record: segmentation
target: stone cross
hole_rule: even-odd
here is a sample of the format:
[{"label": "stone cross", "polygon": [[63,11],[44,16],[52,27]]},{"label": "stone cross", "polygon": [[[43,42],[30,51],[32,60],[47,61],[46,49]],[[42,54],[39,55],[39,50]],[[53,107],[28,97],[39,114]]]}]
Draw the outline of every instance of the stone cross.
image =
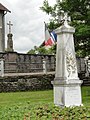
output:
[{"label": "stone cross", "polygon": [[63,22],[63,23],[66,27],[68,24],[69,21],[70,23],[71,19],[68,15],[67,13],[63,13],[62,11],[62,15],[60,17],[60,21]]},{"label": "stone cross", "polygon": [[64,13],[64,19],[63,17],[64,23],[64,25],[68,25],[69,20],[70,22],[70,16],[69,18],[67,13]]},{"label": "stone cross", "polygon": [[12,25],[10,20],[9,23],[6,24],[9,25],[9,35],[11,32],[11,26],[13,26],[13,23]]}]

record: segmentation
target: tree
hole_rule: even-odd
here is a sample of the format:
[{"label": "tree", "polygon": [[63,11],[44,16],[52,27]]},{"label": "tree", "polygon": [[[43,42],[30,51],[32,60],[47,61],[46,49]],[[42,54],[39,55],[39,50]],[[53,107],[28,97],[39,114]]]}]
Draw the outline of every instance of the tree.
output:
[{"label": "tree", "polygon": [[49,29],[55,29],[61,25],[60,19],[59,19],[61,15],[62,11],[67,12],[68,14],[71,18],[71,22],[70,24],[75,27],[76,31],[74,35],[75,41],[75,47],[77,55],[80,56],[84,57],[88,55],[90,55],[90,0],[63,0],[61,3],[60,0],[58,0],[58,1],[54,6],[50,6],[47,0],[46,0],[43,2],[43,6],[41,7],[41,11],[42,10],[48,14],[52,15],[51,16],[51,19],[48,25]]},{"label": "tree", "polygon": [[29,50],[27,53],[30,54],[43,54],[43,55],[47,54],[52,55],[53,53],[53,56],[56,52],[56,45],[53,45],[53,46],[47,49],[47,48],[44,47],[46,46],[40,47],[36,47],[35,45],[34,49]]}]

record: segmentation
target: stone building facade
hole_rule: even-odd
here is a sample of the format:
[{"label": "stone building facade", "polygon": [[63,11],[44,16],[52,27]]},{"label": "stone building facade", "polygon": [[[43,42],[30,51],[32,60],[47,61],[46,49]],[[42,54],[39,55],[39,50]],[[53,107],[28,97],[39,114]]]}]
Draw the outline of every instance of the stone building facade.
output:
[{"label": "stone building facade", "polygon": [[7,8],[0,3],[0,52],[4,52],[5,50],[5,16],[7,12],[10,12]]}]

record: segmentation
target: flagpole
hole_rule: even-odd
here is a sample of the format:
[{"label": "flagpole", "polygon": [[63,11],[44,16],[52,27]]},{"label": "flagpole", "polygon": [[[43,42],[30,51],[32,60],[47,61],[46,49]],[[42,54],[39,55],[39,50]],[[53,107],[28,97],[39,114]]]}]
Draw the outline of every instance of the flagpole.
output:
[{"label": "flagpole", "polygon": [[45,42],[45,37],[46,37],[45,33],[46,29],[46,24],[44,20],[44,40]]}]

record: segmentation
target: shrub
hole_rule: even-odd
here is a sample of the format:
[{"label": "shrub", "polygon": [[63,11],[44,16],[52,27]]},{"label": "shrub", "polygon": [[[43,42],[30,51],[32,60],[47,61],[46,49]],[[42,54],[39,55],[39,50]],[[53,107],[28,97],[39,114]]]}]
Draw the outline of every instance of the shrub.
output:
[{"label": "shrub", "polygon": [[87,116],[87,112],[86,108],[81,106],[79,107],[66,107],[62,108],[54,106],[50,106],[46,105],[45,106],[41,106],[36,109],[36,116],[38,119],[45,120],[43,119],[48,120],[86,120]]},{"label": "shrub", "polygon": [[9,106],[2,108],[0,108],[0,120],[87,120],[87,116],[88,118],[90,114],[90,109],[88,109],[85,107],[79,106],[81,107],[63,107],[65,108],[58,107],[52,104],[32,104],[29,102],[27,102],[27,103],[23,105],[23,104],[14,105],[7,107]]}]

